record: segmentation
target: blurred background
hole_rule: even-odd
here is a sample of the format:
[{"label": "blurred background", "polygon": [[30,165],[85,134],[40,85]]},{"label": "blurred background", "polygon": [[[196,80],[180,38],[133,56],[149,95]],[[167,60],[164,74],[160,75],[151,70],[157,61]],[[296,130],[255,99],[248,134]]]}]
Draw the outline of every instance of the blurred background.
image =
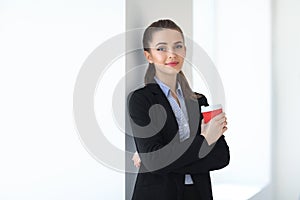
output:
[{"label": "blurred background", "polygon": [[[300,59],[298,55],[300,51],[300,2],[295,0],[227,0],[151,1],[92,1],[71,1],[1,0],[0,5],[0,85],[1,97],[0,110],[1,132],[0,147],[0,199],[10,200],[21,199],[55,199],[60,200],[71,199],[77,200],[86,199],[125,199],[125,174],[109,168],[95,160],[83,144],[77,132],[73,117],[73,92],[77,76],[85,60],[98,46],[112,37],[134,28],[142,28],[158,17],[171,18],[181,26],[186,36],[202,47],[215,64],[222,80],[226,97],[225,108],[229,123],[229,129],[225,135],[231,151],[231,164],[223,170],[212,172],[213,192],[216,200],[233,200],[256,199],[263,200],[300,199],[300,151],[298,143],[300,139],[300,132],[297,126],[300,122],[299,112]],[[114,62],[99,81],[95,95],[95,111],[99,124],[109,141],[120,149],[125,149],[125,138],[121,130],[116,127],[112,114],[112,89],[125,74],[125,55]],[[203,93],[211,100],[210,92],[200,72],[192,68],[185,68],[194,90]],[[108,98],[103,98],[103,93],[108,94]]]}]

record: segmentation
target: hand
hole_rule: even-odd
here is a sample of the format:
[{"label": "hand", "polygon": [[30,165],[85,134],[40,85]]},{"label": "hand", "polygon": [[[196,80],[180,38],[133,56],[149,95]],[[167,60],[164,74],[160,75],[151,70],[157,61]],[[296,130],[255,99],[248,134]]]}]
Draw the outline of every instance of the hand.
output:
[{"label": "hand", "polygon": [[221,113],[213,118],[206,124],[205,125],[204,120],[202,120],[201,125],[201,135],[203,135],[208,143],[208,145],[210,145],[216,142],[223,134],[228,128],[226,127],[227,123],[225,113]]},{"label": "hand", "polygon": [[133,162],[134,162],[134,166],[138,168],[140,167],[141,161],[139,156],[137,152],[135,152],[132,158]]}]

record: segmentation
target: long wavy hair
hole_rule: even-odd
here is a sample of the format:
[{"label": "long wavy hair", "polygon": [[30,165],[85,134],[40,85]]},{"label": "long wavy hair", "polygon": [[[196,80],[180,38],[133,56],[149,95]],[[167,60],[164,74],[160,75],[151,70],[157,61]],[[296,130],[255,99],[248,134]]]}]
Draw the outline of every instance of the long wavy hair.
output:
[{"label": "long wavy hair", "polygon": [[[166,19],[161,19],[153,23],[145,29],[143,37],[143,45],[144,51],[146,51],[150,53],[150,49],[149,47],[152,40],[152,37],[155,32],[160,31],[164,29],[169,29],[178,31],[182,36],[184,43],[184,37],[183,32],[179,26],[174,22],[172,20]],[[192,99],[195,99],[200,97],[199,95],[194,93],[189,85],[188,81],[187,81],[186,77],[182,71],[180,71],[177,75],[177,79],[182,89],[185,96]],[[144,81],[145,84],[155,83],[154,78],[156,71],[153,63],[149,63],[147,70],[145,74]]]}]

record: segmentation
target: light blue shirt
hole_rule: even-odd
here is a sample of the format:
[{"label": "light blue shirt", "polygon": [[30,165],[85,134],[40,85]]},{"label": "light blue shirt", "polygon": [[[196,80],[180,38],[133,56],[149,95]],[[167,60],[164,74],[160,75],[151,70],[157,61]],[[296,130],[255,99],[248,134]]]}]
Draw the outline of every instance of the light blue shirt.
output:
[{"label": "light blue shirt", "polygon": [[[163,92],[167,98],[171,106],[176,118],[178,125],[179,138],[181,142],[189,138],[190,136],[190,131],[188,121],[188,116],[186,107],[182,90],[180,85],[178,81],[176,87],[176,94],[179,101],[179,105],[173,96],[172,97],[170,88],[156,77],[154,77],[154,79],[160,87]],[[185,174],[185,184],[193,184],[192,178],[189,174]]]}]

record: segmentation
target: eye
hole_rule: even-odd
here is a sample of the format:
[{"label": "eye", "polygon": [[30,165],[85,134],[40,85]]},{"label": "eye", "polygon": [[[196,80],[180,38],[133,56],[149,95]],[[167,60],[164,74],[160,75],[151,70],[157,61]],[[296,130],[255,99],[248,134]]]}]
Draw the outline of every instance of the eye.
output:
[{"label": "eye", "polygon": [[174,47],[177,49],[182,49],[183,47],[183,45],[179,44]]},{"label": "eye", "polygon": [[166,51],[166,47],[159,47],[155,50],[160,51]]}]

